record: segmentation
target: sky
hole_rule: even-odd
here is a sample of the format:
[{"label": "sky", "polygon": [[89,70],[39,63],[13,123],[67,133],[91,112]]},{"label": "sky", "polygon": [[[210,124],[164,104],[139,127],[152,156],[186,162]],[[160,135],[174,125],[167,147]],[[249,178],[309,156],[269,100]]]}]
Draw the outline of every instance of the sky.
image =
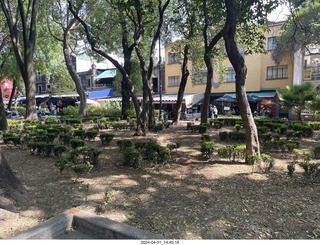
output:
[{"label": "sky", "polygon": [[287,19],[287,17],[290,13],[288,7],[286,5],[282,5],[278,7],[277,6],[276,10],[271,13],[268,17],[269,20],[272,21],[278,22],[279,21],[283,21]]}]

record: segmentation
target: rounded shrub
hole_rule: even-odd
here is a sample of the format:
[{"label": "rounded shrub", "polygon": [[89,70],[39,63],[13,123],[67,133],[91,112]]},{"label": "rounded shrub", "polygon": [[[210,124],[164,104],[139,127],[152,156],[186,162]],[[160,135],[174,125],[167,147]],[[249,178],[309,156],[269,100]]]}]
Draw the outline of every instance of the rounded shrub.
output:
[{"label": "rounded shrub", "polygon": [[313,150],[313,151],[315,158],[319,159],[320,157],[320,145],[319,145],[315,146],[315,148]]},{"label": "rounded shrub", "polygon": [[70,142],[71,146],[73,149],[84,146],[85,145],[85,141],[82,140],[77,138],[71,138],[69,142]]},{"label": "rounded shrub", "polygon": [[100,133],[100,136],[99,136],[101,140],[102,145],[107,145],[111,142],[114,137],[114,134],[108,133]]},{"label": "rounded shrub", "polygon": [[203,142],[201,146],[201,150],[202,156],[204,156],[206,158],[210,158],[213,154],[215,152],[216,148],[214,145],[214,141],[206,141],[208,142]]}]

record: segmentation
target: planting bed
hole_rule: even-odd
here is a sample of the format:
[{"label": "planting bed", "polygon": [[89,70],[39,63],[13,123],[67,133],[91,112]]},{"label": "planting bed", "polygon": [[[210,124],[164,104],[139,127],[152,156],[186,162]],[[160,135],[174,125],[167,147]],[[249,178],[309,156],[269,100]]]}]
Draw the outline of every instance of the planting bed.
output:
[{"label": "planting bed", "polygon": [[[148,132],[147,137],[132,137],[133,131],[105,129],[100,132],[116,134],[110,144],[102,146],[99,137],[86,142],[88,146],[96,147],[102,150],[98,164],[87,174],[79,177],[70,169],[66,169],[61,173],[54,164],[57,159],[55,156],[31,155],[29,149],[1,143],[2,151],[15,174],[25,185],[27,189],[25,195],[28,200],[27,205],[15,204],[15,211],[20,217],[4,217],[0,222],[0,238],[7,239],[41,223],[60,213],[74,207],[123,223],[173,239],[311,239],[320,237],[320,183],[317,178],[311,182],[304,175],[303,169],[297,166],[292,178],[288,176],[287,161],[293,154],[285,151],[267,153],[275,158],[275,165],[267,175],[257,169],[240,162],[232,162],[216,157],[205,159],[201,156],[201,134],[187,130],[187,124],[183,123],[163,130],[158,133]],[[172,157],[168,164],[162,165],[147,166],[142,169],[138,169],[122,166],[123,158],[115,141],[131,138],[132,142],[153,139],[163,146],[181,141],[180,148],[172,150]],[[224,126],[220,129],[209,128],[206,132],[219,148],[229,143],[219,139],[219,131],[235,131],[234,127]],[[319,144],[320,134],[315,130],[312,138],[302,138],[300,149],[311,150]],[[83,128],[89,128],[93,126],[87,124]]]}]

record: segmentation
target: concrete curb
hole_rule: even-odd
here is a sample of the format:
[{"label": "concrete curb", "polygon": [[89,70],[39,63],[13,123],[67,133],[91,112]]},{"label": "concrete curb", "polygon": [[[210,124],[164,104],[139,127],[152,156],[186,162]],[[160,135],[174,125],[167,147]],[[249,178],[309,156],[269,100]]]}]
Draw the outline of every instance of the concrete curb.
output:
[{"label": "concrete curb", "polygon": [[41,224],[21,233],[15,236],[10,238],[11,239],[26,239],[24,240],[31,239],[53,239],[58,236],[62,234],[67,230],[70,230],[72,226],[73,220],[73,214],[69,213],[65,213],[58,215],[47,221]]},{"label": "concrete curb", "polygon": [[74,214],[74,226],[83,232],[90,234],[99,239],[141,239],[139,240],[154,239],[158,240],[161,239],[166,239],[165,237],[151,233],[151,232],[139,229],[126,224],[121,223],[117,222],[92,214],[82,211]]},{"label": "concrete curb", "polygon": [[162,236],[130,226],[129,225],[113,221],[109,219],[100,217],[100,216],[83,211],[68,211],[53,218],[41,224],[10,238],[11,240],[45,239],[56,239],[67,231],[73,228],[90,235],[96,239],[136,239],[144,240],[148,239],[157,240],[169,239]]}]

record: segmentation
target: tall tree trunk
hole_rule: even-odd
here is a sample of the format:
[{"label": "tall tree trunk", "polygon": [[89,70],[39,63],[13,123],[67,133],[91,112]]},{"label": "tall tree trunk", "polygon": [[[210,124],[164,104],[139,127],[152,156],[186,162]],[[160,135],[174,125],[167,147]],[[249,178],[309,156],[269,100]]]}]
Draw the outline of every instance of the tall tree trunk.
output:
[{"label": "tall tree trunk", "polygon": [[8,126],[7,119],[6,115],[5,110],[2,94],[2,90],[0,88],[0,129],[1,131],[5,131],[8,130]]},{"label": "tall tree trunk", "polygon": [[146,65],[146,63],[139,45],[138,44],[135,48],[140,62],[140,66],[142,79],[143,85],[143,98],[142,105],[141,118],[143,126],[143,127],[147,128],[147,120],[149,124],[153,124],[155,120],[150,119],[150,115],[149,111],[150,107],[150,103],[149,102],[151,96],[151,100],[152,102],[152,98],[151,89],[149,85],[148,76],[148,69]]},{"label": "tall tree trunk", "polygon": [[79,95],[80,99],[80,103],[78,115],[85,116],[87,112],[87,97],[82,85],[81,80],[76,71],[72,63],[71,58],[70,52],[68,47],[69,39],[69,28],[71,28],[71,26],[66,29],[64,33],[63,46],[63,51],[66,64],[69,73],[76,86],[76,90]]},{"label": "tall tree trunk", "polygon": [[244,60],[239,51],[236,44],[235,39],[237,19],[237,14],[235,2],[234,0],[226,0],[227,13],[226,28],[223,34],[223,38],[224,37],[227,54],[230,61],[235,70],[236,76],[236,93],[238,105],[246,135],[246,162],[249,155],[260,155],[260,149],[257,130],[247,98],[246,93],[245,85],[246,81],[247,69]]},{"label": "tall tree trunk", "polygon": [[[148,109],[149,110],[148,113],[148,123],[151,124],[155,124],[156,120],[155,117],[154,102],[153,98],[152,93],[150,82],[150,81],[149,79],[148,85],[149,89],[148,90],[149,101],[147,102],[149,102]],[[160,109],[161,111],[161,108]]]},{"label": "tall tree trunk", "polygon": [[300,109],[296,110],[296,112],[298,117],[298,121],[302,121],[302,116],[301,118],[302,111],[303,110]]},{"label": "tall tree trunk", "polygon": [[15,176],[7,162],[0,148],[0,189],[5,191],[5,195],[13,199],[18,203],[27,204],[28,197],[22,195],[24,190],[24,188],[22,184],[16,176]]},{"label": "tall tree trunk", "polygon": [[212,62],[210,57],[210,53],[208,49],[206,48],[204,59],[206,64],[207,70],[207,82],[202,105],[201,112],[201,124],[209,122],[208,121],[208,112],[209,108],[211,91],[212,87],[213,68]]},{"label": "tall tree trunk", "polygon": [[9,109],[7,110],[11,110],[12,103],[13,99],[15,96],[15,95],[17,84],[16,80],[14,78],[13,83],[12,90],[10,96],[10,97],[7,108]]},{"label": "tall tree trunk", "polygon": [[23,74],[25,87],[26,93],[26,119],[29,120],[37,120],[38,118],[36,110],[36,105],[37,107],[35,95],[36,97],[36,90],[34,76],[33,61],[33,52],[31,52],[31,50],[26,51],[27,55],[31,55],[32,57],[26,58],[25,61],[25,74]]},{"label": "tall tree trunk", "polygon": [[130,108],[130,94],[128,86],[125,79],[123,78],[121,82],[121,87],[122,105],[122,116],[123,120],[126,120],[128,118],[127,113],[127,112]]},{"label": "tall tree trunk", "polygon": [[[36,101],[35,97],[36,91],[34,77],[33,63],[33,59],[36,41],[37,29],[37,18],[39,7],[39,0],[30,0],[27,9],[22,0],[18,0],[18,6],[17,11],[13,10],[12,1],[0,1],[1,7],[6,18],[7,25],[9,29],[12,44],[19,69],[23,78],[25,86],[26,94],[26,119],[33,120],[37,120],[38,118],[36,111]],[[21,28],[18,27],[19,20],[21,24]],[[21,38],[23,41],[23,45],[21,45]]]},{"label": "tall tree trunk", "polygon": [[[130,108],[130,89],[128,85],[127,80],[123,76],[121,83],[122,103],[122,116],[125,121],[127,118],[127,112]],[[132,63],[131,58],[133,50],[133,46],[130,47],[128,46],[127,37],[125,33],[123,36],[122,44],[123,48],[124,60],[124,64],[123,68],[130,77],[131,71],[131,65]],[[126,32],[126,27],[125,23],[122,24],[123,32],[127,33]]]},{"label": "tall tree trunk", "polygon": [[18,103],[18,98],[19,90],[17,90],[15,97],[15,101],[13,105],[15,107],[17,107]]},{"label": "tall tree trunk", "polygon": [[222,37],[223,29],[224,31],[225,27],[221,30],[212,38],[210,42],[209,41],[208,28],[209,30],[209,22],[210,17],[207,11],[208,10],[207,1],[203,1],[203,5],[204,21],[203,33],[204,43],[205,48],[204,59],[207,69],[207,82],[202,106],[201,111],[201,124],[209,122],[208,121],[208,112],[209,108],[211,91],[212,87],[213,69],[212,61],[210,56],[213,49],[218,42]]},{"label": "tall tree trunk", "polygon": [[186,44],[184,48],[183,62],[182,69],[182,75],[178,93],[177,98],[176,106],[173,119],[172,124],[178,124],[180,119],[183,99],[185,88],[187,83],[188,77],[190,73],[188,69],[188,58],[190,46],[189,44]]},{"label": "tall tree trunk", "polygon": [[11,190],[15,189],[16,190],[21,190],[22,186],[21,182],[19,181],[13,173],[4,156],[0,148],[0,187]]}]

